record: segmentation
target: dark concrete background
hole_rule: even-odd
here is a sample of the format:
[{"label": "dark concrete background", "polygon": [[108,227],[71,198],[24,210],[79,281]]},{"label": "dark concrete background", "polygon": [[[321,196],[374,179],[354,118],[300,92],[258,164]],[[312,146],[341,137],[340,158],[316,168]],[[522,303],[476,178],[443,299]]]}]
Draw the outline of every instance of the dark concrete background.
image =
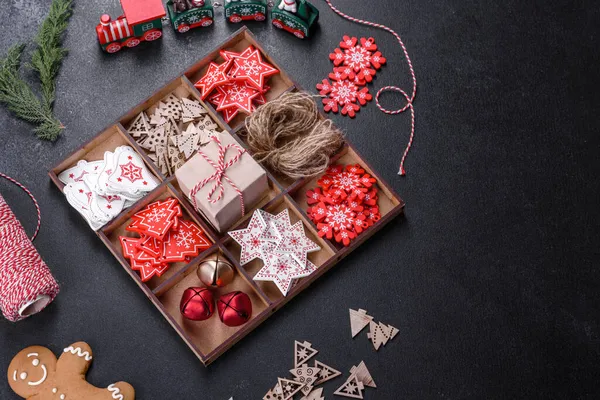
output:
[{"label": "dark concrete background", "polygon": [[[59,76],[56,115],[67,127],[56,144],[37,141],[30,127],[0,108],[0,170],[22,181],[36,194],[44,221],[36,245],[62,286],[62,293],[46,311],[16,325],[0,319],[0,370],[5,370],[14,353],[28,345],[43,344],[58,352],[73,341],[86,340],[96,353],[89,380],[101,387],[121,379],[132,383],[141,399],[259,399],[292,365],[293,339],[309,340],[320,350],[320,360],[344,371],[364,359],[379,387],[366,393],[366,399],[485,398],[597,398],[599,351],[599,280],[598,135],[600,106],[598,64],[600,5],[594,1],[436,0],[414,1],[335,1],[344,11],[390,25],[404,36],[420,83],[416,104],[417,136],[406,166],[408,177],[397,177],[398,163],[409,133],[409,115],[385,116],[372,103],[354,119],[332,116],[374,167],[407,202],[406,217],[391,224],[206,369],[53,186],[46,175],[49,168],[221,42],[238,27],[225,24],[219,10],[215,27],[179,36],[166,26],[164,40],[111,56],[100,53],[93,29],[103,11],[115,16],[121,11],[117,0],[78,1],[65,42],[71,51]],[[328,56],[344,34],[374,36],[389,61],[372,87],[372,92],[388,83],[411,87],[401,50],[388,33],[348,23],[332,13],[322,0],[314,0],[322,15],[320,29],[311,41],[300,41],[265,24],[248,24],[263,45],[300,84],[311,89],[332,69]],[[51,0],[4,0],[2,10],[3,32],[0,45],[3,54],[13,42],[31,39]],[[401,329],[398,338],[375,353],[364,334],[352,341],[349,336],[348,307],[368,309],[372,315]],[[34,226],[33,208],[24,194],[3,180],[0,190],[30,232]],[[0,399],[15,399],[5,380],[0,379]],[[325,386],[327,400],[343,379]],[[386,94],[385,105],[400,104],[400,99]]]}]

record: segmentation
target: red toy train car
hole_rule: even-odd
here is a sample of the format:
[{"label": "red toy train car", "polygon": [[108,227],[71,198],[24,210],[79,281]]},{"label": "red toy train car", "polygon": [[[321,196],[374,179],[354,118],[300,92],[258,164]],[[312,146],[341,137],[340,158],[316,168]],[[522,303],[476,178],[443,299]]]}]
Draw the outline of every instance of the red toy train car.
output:
[{"label": "red toy train car", "polygon": [[162,37],[162,19],[166,14],[161,0],[121,0],[121,5],[125,14],[112,21],[110,16],[106,14],[102,15],[100,21],[96,28],[98,39],[103,50],[109,53],[114,53],[118,51],[123,47],[134,47],[138,45],[143,41],[153,41]]}]

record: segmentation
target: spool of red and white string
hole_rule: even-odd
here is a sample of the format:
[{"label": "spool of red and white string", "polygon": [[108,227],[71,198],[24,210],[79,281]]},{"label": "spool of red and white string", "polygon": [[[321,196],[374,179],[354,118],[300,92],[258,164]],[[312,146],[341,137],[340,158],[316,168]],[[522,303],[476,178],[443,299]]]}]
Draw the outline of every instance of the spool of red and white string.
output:
[{"label": "spool of red and white string", "polygon": [[54,300],[59,291],[59,287],[48,267],[34,247],[32,242],[38,233],[41,221],[41,216],[38,204],[29,190],[12,178],[0,173],[0,176],[5,178],[22,188],[32,199],[37,210],[38,224],[34,234],[30,241],[23,227],[1,195],[0,196],[0,309],[5,317],[12,322],[16,322],[41,311]]},{"label": "spool of red and white string", "polygon": [[[415,131],[415,114],[413,104],[416,95],[417,87],[417,81],[413,66],[406,47],[400,36],[392,29],[384,25],[353,17],[344,13],[334,6],[330,0],[325,0],[328,6],[337,14],[344,18],[353,22],[387,31],[395,37],[402,49],[408,66],[412,81],[412,90],[410,94],[402,88],[395,86],[387,86],[380,88],[375,97],[377,107],[384,113],[393,115],[402,113],[407,110],[410,110],[411,116],[411,130],[408,143],[403,153],[400,164],[400,169],[398,174],[404,176],[405,172],[404,166],[405,160],[413,142]],[[391,91],[401,93],[406,100],[406,104],[401,108],[394,110],[389,110],[382,106],[379,99],[380,95],[387,91]]]}]

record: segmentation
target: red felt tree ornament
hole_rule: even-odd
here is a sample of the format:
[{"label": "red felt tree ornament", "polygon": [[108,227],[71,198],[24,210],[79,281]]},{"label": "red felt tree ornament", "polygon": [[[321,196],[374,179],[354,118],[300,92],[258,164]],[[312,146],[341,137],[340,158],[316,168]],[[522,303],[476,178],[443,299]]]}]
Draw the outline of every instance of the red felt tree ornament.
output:
[{"label": "red felt tree ornament", "polygon": [[214,298],[212,292],[203,287],[190,287],[184,291],[180,305],[180,311],[185,318],[195,321],[202,321],[211,317],[214,312]]},{"label": "red felt tree ornament", "polygon": [[217,306],[220,319],[226,325],[232,327],[238,326],[244,324],[251,318],[252,312],[252,303],[248,295],[240,291],[234,291],[221,296],[217,302]]}]

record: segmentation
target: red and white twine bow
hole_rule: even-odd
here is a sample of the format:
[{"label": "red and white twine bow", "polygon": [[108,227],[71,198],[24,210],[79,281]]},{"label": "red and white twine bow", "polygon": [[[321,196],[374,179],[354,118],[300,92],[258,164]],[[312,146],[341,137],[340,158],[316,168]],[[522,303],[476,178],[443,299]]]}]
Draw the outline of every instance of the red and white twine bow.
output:
[{"label": "red and white twine bow", "polygon": [[[405,45],[400,36],[393,30],[387,26],[360,19],[347,15],[335,7],[330,0],[325,0],[329,7],[340,16],[353,22],[381,29],[390,33],[396,38],[402,49],[408,65],[412,80],[412,92],[410,95],[402,88],[395,86],[387,86],[380,88],[375,97],[377,107],[384,113],[393,115],[398,114],[410,109],[411,115],[411,131],[408,143],[403,154],[400,165],[399,175],[405,176],[404,162],[413,142],[415,130],[415,114],[413,104],[416,95],[417,87],[416,77],[412,63]],[[404,106],[396,110],[389,110],[383,107],[380,103],[379,98],[382,93],[387,91],[392,91],[400,93],[404,96],[407,102]]]},{"label": "red and white twine bow", "polygon": [[[199,149],[198,153],[215,169],[215,172],[195,185],[190,192],[190,197],[195,208],[198,209],[197,203],[195,197],[198,192],[209,182],[214,181],[213,186],[207,195],[207,199],[210,203],[214,204],[221,200],[224,192],[223,179],[236,191],[240,199],[242,216],[245,216],[245,209],[243,195],[242,191],[238,187],[226,174],[226,170],[240,160],[246,150],[234,143],[223,146],[218,137],[214,136],[211,138],[217,143],[218,149],[218,154],[216,162]],[[228,150],[233,148],[238,149],[237,154],[227,162],[224,161]],[[217,197],[213,199],[213,194],[219,189]]]}]

